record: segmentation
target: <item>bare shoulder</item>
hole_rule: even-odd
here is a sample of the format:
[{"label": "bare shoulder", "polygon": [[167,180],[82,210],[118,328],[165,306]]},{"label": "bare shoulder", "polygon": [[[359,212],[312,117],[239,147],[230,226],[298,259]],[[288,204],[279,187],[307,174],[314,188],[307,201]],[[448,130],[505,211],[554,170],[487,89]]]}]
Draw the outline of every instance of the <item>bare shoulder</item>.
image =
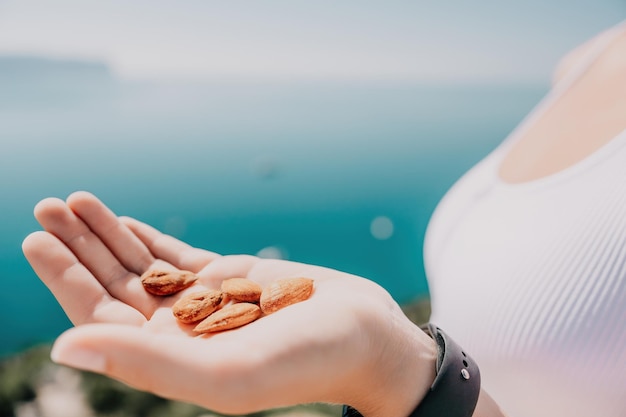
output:
[{"label": "bare shoulder", "polygon": [[552,80],[553,85],[559,82],[566,74],[585,60],[588,55],[597,45],[606,41],[611,37],[612,29],[606,29],[590,39],[579,45],[562,57],[559,61],[553,73]]},{"label": "bare shoulder", "polygon": [[[506,182],[517,183],[535,180],[561,171],[581,161],[618,136],[626,127],[626,95],[623,87],[626,83],[626,26],[623,31],[610,30],[600,34],[582,45],[564,57],[555,75],[556,80],[566,75],[576,67],[584,68],[573,81],[556,92],[548,107],[541,108],[541,112],[524,129],[503,159],[499,171],[500,178]],[[598,52],[589,57],[592,48]]]}]

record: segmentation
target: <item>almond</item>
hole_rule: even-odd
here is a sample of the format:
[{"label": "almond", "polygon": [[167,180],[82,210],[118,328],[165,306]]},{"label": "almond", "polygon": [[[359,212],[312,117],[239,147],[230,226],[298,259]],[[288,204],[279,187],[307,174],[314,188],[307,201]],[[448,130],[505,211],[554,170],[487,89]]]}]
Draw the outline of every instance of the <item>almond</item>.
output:
[{"label": "almond", "polygon": [[216,332],[240,327],[253,321],[260,317],[262,313],[260,307],[255,304],[243,302],[229,305],[211,314],[196,326],[192,331],[199,333],[205,333]]},{"label": "almond", "polygon": [[276,280],[267,287],[263,289],[260,300],[260,306],[264,314],[270,314],[290,305],[303,301],[309,298],[313,291],[313,279],[300,277],[298,278],[289,278]]},{"label": "almond", "polygon": [[218,290],[206,290],[187,295],[176,302],[172,307],[172,311],[175,317],[180,321],[187,324],[196,322],[205,318],[215,311],[220,307],[223,297],[223,293]]},{"label": "almond", "polygon": [[176,293],[192,285],[198,278],[195,274],[189,271],[180,270],[176,271],[154,270],[150,270],[141,275],[141,281],[146,291],[154,295],[164,296]]},{"label": "almond", "polygon": [[238,301],[257,303],[259,302],[262,291],[261,286],[255,282],[245,278],[233,278],[222,281],[221,290],[233,300]]}]

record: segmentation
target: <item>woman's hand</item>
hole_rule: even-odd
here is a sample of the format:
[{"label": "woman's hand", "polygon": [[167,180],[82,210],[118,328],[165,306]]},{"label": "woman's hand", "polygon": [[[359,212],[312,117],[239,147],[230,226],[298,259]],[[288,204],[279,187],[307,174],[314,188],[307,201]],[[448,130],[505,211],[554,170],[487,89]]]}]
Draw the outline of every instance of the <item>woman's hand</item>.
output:
[{"label": "woman's hand", "polygon": [[[222,413],[244,413],[282,406],[314,402],[347,403],[360,410],[364,416],[406,416],[423,397],[434,377],[435,348],[433,342],[407,319],[388,293],[371,281],[327,268],[279,260],[267,260],[245,255],[224,256],[192,247],[132,218],[119,218],[92,194],[78,191],[65,201],[50,198],[42,201],[35,207],[35,215],[45,231],[34,232],[24,240],[23,250],[34,270],[55,296],[76,327],[61,335],[53,347],[52,358],[59,363],[104,374],[138,388],[169,398],[191,402]],[[316,289],[309,300],[288,307],[240,328],[211,335],[196,335],[189,330],[194,326],[179,324],[169,308],[183,295],[205,288],[219,288],[222,280],[233,277],[246,277],[263,285],[276,278],[303,276],[314,279]],[[200,278],[198,283],[179,294],[167,297],[153,297],[143,289],[139,277],[146,269],[172,267],[196,272]]]}]

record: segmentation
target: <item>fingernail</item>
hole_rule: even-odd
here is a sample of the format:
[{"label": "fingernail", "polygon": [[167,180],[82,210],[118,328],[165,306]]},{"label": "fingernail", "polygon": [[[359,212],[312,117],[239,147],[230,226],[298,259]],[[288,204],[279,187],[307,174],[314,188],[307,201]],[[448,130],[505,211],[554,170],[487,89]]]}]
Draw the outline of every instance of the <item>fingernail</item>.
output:
[{"label": "fingernail", "polygon": [[82,370],[100,373],[104,372],[106,368],[106,358],[100,353],[88,348],[72,346],[54,345],[50,355],[53,362]]}]

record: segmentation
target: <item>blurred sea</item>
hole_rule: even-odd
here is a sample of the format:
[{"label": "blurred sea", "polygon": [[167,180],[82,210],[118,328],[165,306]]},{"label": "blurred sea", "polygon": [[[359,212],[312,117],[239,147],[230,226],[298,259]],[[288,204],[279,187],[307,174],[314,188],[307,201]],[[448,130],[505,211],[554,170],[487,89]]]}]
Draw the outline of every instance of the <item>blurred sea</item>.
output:
[{"label": "blurred sea", "polygon": [[422,241],[428,220],[440,198],[456,179],[497,145],[544,94],[548,85],[440,85],[382,82],[216,80],[212,82],[136,82],[116,80],[104,66],[56,65],[42,61],[22,62],[5,58],[0,64],[0,269],[5,288],[0,293],[0,356],[49,340],[70,326],[61,309],[29,267],[19,248],[24,237],[38,228],[31,211],[38,200],[48,196],[65,197],[74,190],[90,190],[121,214],[133,216],[194,245],[222,253],[250,253],[324,265],[367,277],[383,285],[401,303],[429,294],[422,264]]}]

